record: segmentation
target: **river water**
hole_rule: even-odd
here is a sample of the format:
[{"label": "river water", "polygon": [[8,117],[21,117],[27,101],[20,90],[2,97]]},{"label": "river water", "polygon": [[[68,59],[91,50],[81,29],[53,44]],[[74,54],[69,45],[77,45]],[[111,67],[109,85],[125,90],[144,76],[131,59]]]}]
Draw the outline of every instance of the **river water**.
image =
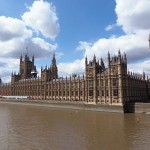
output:
[{"label": "river water", "polygon": [[150,147],[150,115],[142,114],[131,114],[109,113],[99,112],[80,110],[58,109],[43,107],[27,106],[23,105],[5,104],[0,104],[0,150],[148,150]]}]

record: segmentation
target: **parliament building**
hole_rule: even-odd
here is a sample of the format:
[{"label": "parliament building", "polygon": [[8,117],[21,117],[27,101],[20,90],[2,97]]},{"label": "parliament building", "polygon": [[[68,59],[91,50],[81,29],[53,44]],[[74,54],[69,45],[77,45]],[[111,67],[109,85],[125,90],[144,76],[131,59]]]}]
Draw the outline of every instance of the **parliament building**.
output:
[{"label": "parliament building", "polygon": [[146,77],[144,71],[143,74],[138,74],[131,72],[127,71],[127,58],[124,52],[123,56],[119,50],[117,56],[111,57],[108,51],[108,57],[107,55],[108,61],[108,67],[105,67],[103,59],[97,60],[95,55],[90,61],[85,57],[85,74],[79,75],[74,74],[69,77],[62,78],[58,76],[58,70],[56,62],[55,53],[53,55],[52,61],[49,67],[41,68],[41,76],[38,78],[37,73],[36,67],[34,63],[34,55],[31,60],[28,55],[25,55],[24,58],[20,57],[20,61],[19,72],[18,74],[12,72],[11,79],[11,83],[0,84],[0,96],[26,96],[32,99],[41,100],[77,101],[84,102],[90,104],[97,104],[118,105],[122,105],[127,102],[148,102],[150,95],[150,83],[148,77]]}]

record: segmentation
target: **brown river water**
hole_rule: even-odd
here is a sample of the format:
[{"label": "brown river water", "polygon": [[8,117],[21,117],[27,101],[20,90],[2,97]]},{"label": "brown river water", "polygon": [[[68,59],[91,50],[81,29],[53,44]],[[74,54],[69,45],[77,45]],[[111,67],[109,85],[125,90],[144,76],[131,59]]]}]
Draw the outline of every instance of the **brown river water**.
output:
[{"label": "brown river water", "polygon": [[132,114],[110,113],[90,111],[80,110],[63,109],[43,107],[8,104],[0,104],[0,150],[150,150],[150,114]]}]

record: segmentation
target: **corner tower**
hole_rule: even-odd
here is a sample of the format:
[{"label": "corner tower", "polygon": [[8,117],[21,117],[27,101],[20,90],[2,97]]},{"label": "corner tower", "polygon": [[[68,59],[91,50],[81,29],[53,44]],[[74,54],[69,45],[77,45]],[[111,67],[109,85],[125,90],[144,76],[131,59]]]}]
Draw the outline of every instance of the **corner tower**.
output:
[{"label": "corner tower", "polygon": [[125,99],[123,95],[126,93],[126,88],[127,72],[127,60],[125,52],[122,56],[120,51],[119,49],[118,53],[118,56],[115,56],[111,58],[110,57],[109,53],[108,56],[108,71],[109,75],[108,73],[109,79],[109,86],[113,87],[112,88],[112,92],[110,89],[111,93],[108,95],[111,95],[112,99],[113,100],[109,100],[113,103],[116,103],[117,100],[117,103],[122,104],[124,103],[126,99]]}]

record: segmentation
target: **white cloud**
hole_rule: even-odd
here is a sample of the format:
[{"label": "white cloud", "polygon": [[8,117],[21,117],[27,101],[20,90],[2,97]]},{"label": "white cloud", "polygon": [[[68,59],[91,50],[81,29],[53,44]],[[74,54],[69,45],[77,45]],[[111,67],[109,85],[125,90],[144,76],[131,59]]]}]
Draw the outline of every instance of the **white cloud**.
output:
[{"label": "white cloud", "polygon": [[3,42],[11,40],[15,38],[23,38],[23,39],[32,37],[32,31],[26,28],[25,24],[21,20],[14,18],[2,16],[0,16],[0,41],[4,41]]},{"label": "white cloud", "polygon": [[[128,67],[129,69],[137,71],[142,72],[143,70],[150,74],[149,64],[150,60],[150,51],[148,47],[148,39],[150,28],[150,1],[148,0],[116,0],[116,9],[115,9],[117,17],[116,24],[110,25],[109,25],[104,29],[107,30],[111,30],[116,25],[120,26],[125,33],[125,35],[122,35],[118,37],[114,36],[112,36],[109,38],[101,38],[95,42],[91,43],[84,41],[80,41],[77,50],[82,50],[84,53],[83,57],[87,56],[89,60],[93,59],[94,54],[96,55],[97,59],[104,58],[106,65],[107,63],[107,55],[108,51],[109,51],[111,55],[117,54],[119,49],[120,49],[122,53],[126,51],[128,62]],[[72,72],[79,71],[74,69],[74,71],[72,69],[76,67],[68,67],[68,73],[70,69]],[[71,65],[72,66],[76,65],[79,66],[77,65],[75,60]],[[63,68],[65,67],[65,63],[64,66],[60,66]],[[66,72],[65,70],[64,73]]]},{"label": "white cloud", "polygon": [[79,45],[76,49],[78,51],[84,50],[90,48],[91,48],[92,44],[93,43],[89,43],[85,41],[81,41],[80,40]]},{"label": "white cloud", "polygon": [[80,60],[75,60],[74,62],[70,63],[59,63],[58,66],[58,72],[60,76],[65,76],[72,75],[74,73],[83,74],[84,73],[85,63],[84,59]]},{"label": "white cloud", "polygon": [[96,54],[97,58],[98,58],[102,57],[106,59],[108,51],[113,55],[113,54],[117,54],[117,53],[119,49],[123,52],[126,52],[129,60],[129,62],[133,62],[137,61],[142,60],[149,57],[150,52],[148,48],[148,42],[147,38],[148,38],[147,32],[140,32],[136,34],[133,34],[125,35],[115,38],[117,37],[108,38],[110,39],[102,38],[92,44],[91,47],[89,47],[88,43],[86,48],[85,45],[83,45],[83,42],[80,42],[80,48],[83,46],[84,52],[84,57],[86,56],[90,59],[92,59],[94,54]]},{"label": "white cloud", "polygon": [[106,32],[107,31],[109,31],[116,27],[116,24],[111,24],[105,27]]},{"label": "white cloud", "polygon": [[52,51],[56,50],[57,46],[56,42],[55,45],[53,45],[47,42],[44,41],[46,40],[39,38],[33,38],[32,41],[36,44],[40,46],[42,48],[48,51],[51,50]]},{"label": "white cloud", "polygon": [[150,26],[150,0],[124,0],[126,1],[120,0],[116,0],[116,8],[115,10],[117,14],[117,24],[122,27],[125,33],[135,33],[139,30],[149,30]]},{"label": "white cloud", "polygon": [[[0,68],[0,77],[1,77],[3,82],[10,82],[11,74],[11,73],[16,71],[16,74],[18,72],[19,68],[18,69],[19,59],[8,58],[6,62],[6,59],[5,58],[1,58],[0,61],[1,59],[0,64],[1,68],[0,66],[1,70]],[[10,69],[11,67],[11,71]]]},{"label": "white cloud", "polygon": [[44,36],[48,38],[54,39],[58,34],[60,30],[60,26],[58,22],[58,18],[56,14],[56,10],[53,4],[42,0],[37,0],[33,2],[32,6],[28,8],[29,10],[30,11],[26,12],[22,15],[22,19],[25,23],[25,24],[33,29],[38,33],[39,31]]},{"label": "white cloud", "polygon": [[145,61],[133,64],[129,64],[129,70],[136,73],[141,73],[141,75],[144,71],[146,75],[150,77],[150,66],[149,68],[150,64],[150,60],[146,60],[148,61]]}]

